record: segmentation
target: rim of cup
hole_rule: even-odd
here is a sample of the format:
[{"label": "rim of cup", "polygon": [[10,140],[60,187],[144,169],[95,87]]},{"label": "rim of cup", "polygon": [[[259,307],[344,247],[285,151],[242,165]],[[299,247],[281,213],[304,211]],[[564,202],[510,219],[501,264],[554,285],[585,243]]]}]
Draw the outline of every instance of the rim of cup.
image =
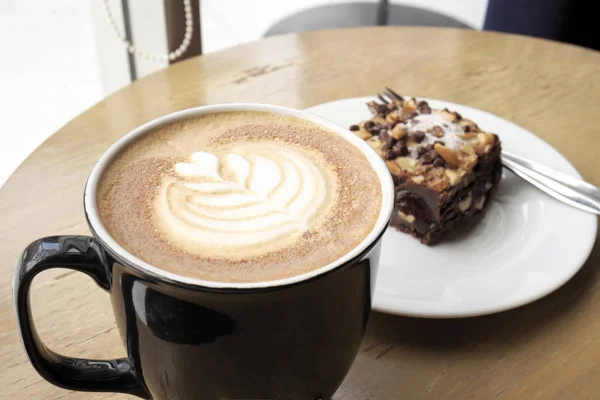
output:
[{"label": "rim of cup", "polygon": [[[93,235],[116,260],[142,274],[172,283],[218,289],[257,289],[290,285],[305,281],[336,269],[359,255],[375,242],[387,227],[394,204],[394,185],[387,167],[382,159],[370,145],[347,129],[324,118],[302,111],[279,106],[256,103],[229,103],[196,107],[174,112],[155,119],[136,128],[125,135],[116,142],[102,155],[93,168],[86,183],[84,194],[84,206],[87,220]],[[120,245],[108,232],[99,218],[96,199],[98,183],[105,169],[122,150],[140,137],[156,128],[178,120],[205,114],[233,111],[255,111],[289,115],[314,122],[344,138],[363,153],[378,176],[381,186],[382,202],[379,214],[374,226],[367,236],[354,248],[333,262],[302,274],[275,280],[252,282],[228,282],[204,280],[185,276],[163,270],[135,256]]]}]

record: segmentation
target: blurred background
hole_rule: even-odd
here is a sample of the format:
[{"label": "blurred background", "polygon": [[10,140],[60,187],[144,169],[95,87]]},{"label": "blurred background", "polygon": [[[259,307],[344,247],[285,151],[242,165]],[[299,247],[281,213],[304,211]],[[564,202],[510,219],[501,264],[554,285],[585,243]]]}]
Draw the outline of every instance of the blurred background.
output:
[{"label": "blurred background", "polygon": [[[130,55],[117,35],[119,31],[139,49],[150,53],[165,54],[179,47],[185,28],[185,15],[182,0],[0,0],[0,109],[2,118],[0,156],[0,186],[18,165],[44,140],[68,121],[106,96],[132,81],[169,65],[168,59],[157,62]],[[418,25],[459,27],[465,29],[485,29],[517,33],[564,41],[598,49],[598,31],[591,12],[581,12],[583,1],[571,0],[405,0],[399,1],[297,0],[192,0],[195,27],[192,44],[180,59],[216,51],[276,34],[348,26],[379,25]],[[105,6],[109,9],[116,27],[111,27]]]}]

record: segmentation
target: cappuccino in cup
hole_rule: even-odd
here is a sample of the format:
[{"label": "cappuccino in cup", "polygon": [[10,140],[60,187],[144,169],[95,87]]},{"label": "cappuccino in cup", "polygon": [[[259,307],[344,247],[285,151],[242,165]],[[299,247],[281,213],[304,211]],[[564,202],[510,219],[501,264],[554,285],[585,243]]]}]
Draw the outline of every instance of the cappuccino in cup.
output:
[{"label": "cappuccino in cup", "polygon": [[104,171],[98,188],[97,201],[100,219],[112,237],[133,255],[161,269],[191,278],[221,282],[252,282],[282,279],[306,273],[332,263],[361,243],[372,230],[380,213],[382,201],[381,184],[376,173],[363,153],[341,136],[316,123],[293,116],[259,111],[231,111],[200,115],[162,125],[126,146]]}]

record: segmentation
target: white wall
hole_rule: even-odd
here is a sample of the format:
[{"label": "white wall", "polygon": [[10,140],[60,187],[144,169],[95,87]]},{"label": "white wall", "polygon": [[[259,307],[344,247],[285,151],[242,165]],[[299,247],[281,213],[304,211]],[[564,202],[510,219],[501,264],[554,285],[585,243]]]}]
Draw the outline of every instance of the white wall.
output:
[{"label": "white wall", "polygon": [[482,29],[488,4],[488,0],[403,0],[401,1],[391,1],[394,3],[417,7],[434,11],[452,17],[469,25],[477,29]]},{"label": "white wall", "polygon": [[90,2],[81,0],[54,0],[50,1],[28,0],[0,0],[0,116],[2,120],[0,155],[0,186],[27,155],[45,139],[74,117],[101,99],[103,94],[99,79],[99,68],[92,28]]}]

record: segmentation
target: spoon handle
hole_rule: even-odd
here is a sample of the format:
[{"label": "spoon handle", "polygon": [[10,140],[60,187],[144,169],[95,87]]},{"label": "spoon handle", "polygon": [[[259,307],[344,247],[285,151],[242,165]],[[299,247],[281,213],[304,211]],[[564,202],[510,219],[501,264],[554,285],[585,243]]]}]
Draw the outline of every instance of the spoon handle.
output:
[{"label": "spoon handle", "polygon": [[584,181],[555,170],[543,165],[510,153],[503,151],[502,156],[503,165],[525,180],[551,196],[565,203],[582,210],[600,215],[600,188]]}]

